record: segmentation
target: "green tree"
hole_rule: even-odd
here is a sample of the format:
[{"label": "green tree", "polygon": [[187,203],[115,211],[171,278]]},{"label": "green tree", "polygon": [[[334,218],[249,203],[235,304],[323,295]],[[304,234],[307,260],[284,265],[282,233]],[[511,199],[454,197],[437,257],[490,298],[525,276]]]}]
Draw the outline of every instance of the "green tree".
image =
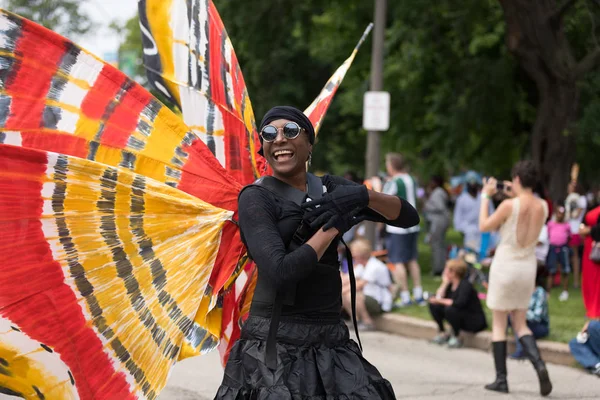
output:
[{"label": "green tree", "polygon": [[[413,170],[424,178],[441,171],[455,172],[464,167],[475,168],[499,175],[507,174],[513,161],[521,157],[528,140],[527,128],[531,124],[533,112],[527,98],[527,88],[519,78],[516,64],[508,54],[503,43],[504,27],[501,9],[496,1],[464,1],[459,9],[450,1],[431,2],[407,1],[389,3],[385,59],[385,89],[390,91],[392,99],[390,130],[382,134],[382,151],[402,151],[412,162]],[[372,14],[372,5],[367,2],[353,2],[337,1],[331,2],[326,14],[316,17],[322,44],[314,43],[310,46],[323,57],[339,53],[340,48],[349,47],[348,36],[359,36],[361,28]],[[369,57],[364,54],[358,57],[334,105],[350,124],[353,137],[358,137],[363,141],[357,147],[364,151],[364,134],[361,129],[362,95],[368,87]],[[353,34],[335,34],[342,29]],[[363,157],[352,157],[361,161]]]},{"label": "green tree", "polygon": [[89,32],[93,25],[88,16],[80,9],[81,5],[81,1],[75,0],[4,0],[1,5],[10,11],[40,24],[63,35],[83,35]]},{"label": "green tree", "polygon": [[[539,123],[542,95],[539,86],[510,45],[512,32],[504,0],[465,0],[458,6],[451,0],[428,2],[417,0],[388,2],[385,57],[385,89],[391,93],[392,102],[390,130],[382,134],[382,154],[388,151],[401,151],[410,159],[414,172],[424,180],[434,173],[444,172],[451,174],[469,167],[507,179],[512,163],[519,159],[537,156],[536,128]],[[372,17],[373,3],[357,0],[255,0],[249,8],[240,0],[217,0],[216,4],[236,50],[258,121],[273,104],[291,104],[303,109],[317,96],[327,79],[348,55]],[[366,134],[362,128],[362,98],[369,85],[371,39],[367,39],[357,56],[325,118],[313,159],[313,169],[340,174],[350,169],[360,173],[364,170]],[[582,165],[582,178],[598,182],[594,161],[599,138],[597,127],[600,121],[600,72],[592,70],[576,80],[578,105],[565,132],[571,142],[561,150]],[[595,44],[594,30],[600,10],[597,0],[570,1],[569,12],[562,14],[558,32],[568,40],[574,59],[582,60]],[[560,154],[551,162],[554,153],[542,149],[547,183],[558,177],[553,187],[554,198],[560,198],[565,188],[560,178],[570,170],[570,162]],[[125,24],[123,49],[142,51],[136,19]],[[554,1],[520,0],[515,3],[546,5]]]},{"label": "green tree", "polygon": [[[547,111],[549,91],[540,91],[540,83],[532,78],[531,71],[511,46],[511,38],[520,37],[513,29],[508,3],[521,7],[529,6],[539,21],[546,21],[547,11],[557,9],[554,1],[465,0],[459,7],[452,1],[427,2],[406,0],[388,3],[388,25],[386,33],[385,88],[392,94],[391,129],[382,135],[383,151],[400,151],[412,158],[414,168],[422,177],[441,170],[452,172],[466,166],[506,177],[512,164],[520,158],[533,157],[543,169],[545,181],[555,199],[563,198],[571,163],[575,160],[588,164],[593,157],[590,145],[598,140],[596,130],[600,107],[596,102],[600,82],[587,73],[594,68],[596,57],[594,28],[597,24],[597,1],[567,1],[560,21],[555,20],[539,41],[556,46],[551,49],[531,48],[529,53],[537,57],[546,56],[560,68],[562,61],[573,69],[576,63],[569,64],[567,44],[573,54],[572,60],[581,60],[576,70],[561,75],[551,70],[547,81],[553,85],[562,75],[579,95],[569,103],[553,103],[551,115]],[[259,116],[266,105],[296,100],[296,104],[306,104],[318,92],[320,84],[347,53],[372,16],[372,2],[333,0],[322,2],[303,2],[303,7],[288,16],[282,10],[292,7],[288,1],[260,2],[251,9],[240,8],[238,2],[230,0],[218,4],[237,51]],[[361,130],[362,95],[368,88],[369,60],[367,42],[342,86],[323,127],[319,145],[326,150],[315,152],[316,166],[339,173],[348,167],[362,170],[365,133]],[[571,115],[567,126],[561,120],[567,112]],[[539,60],[538,68],[545,74],[544,60]],[[581,140],[576,140],[575,130],[580,131]],[[580,152],[576,158],[575,144]]]},{"label": "green tree", "polygon": [[141,31],[139,25],[139,17],[136,15],[124,23],[112,22],[110,28],[123,38],[119,47],[118,54],[120,60],[125,57],[133,57],[135,60],[135,66],[132,78],[134,78],[145,85],[147,84],[146,74],[143,62],[143,51]]},{"label": "green tree", "polygon": [[[589,12],[590,3],[594,6],[598,2],[585,0],[562,0],[560,3],[554,0],[498,0],[503,8],[507,27],[506,40],[508,48],[514,55],[523,69],[534,82],[537,88],[538,98],[536,119],[532,131],[531,150],[534,161],[542,168],[544,178],[555,201],[564,198],[570,175],[570,166],[576,159],[576,145],[577,121],[579,116],[581,95],[579,83],[583,81],[588,74],[600,65],[600,47],[595,35],[596,17]],[[591,18],[591,28],[585,24],[584,13]],[[576,5],[581,6],[579,10],[574,9]]]},{"label": "green tree", "polygon": [[[216,4],[238,55],[256,116],[259,121],[263,114],[271,107],[278,104],[289,104],[304,110],[320,92],[327,80],[335,70],[349,55],[363,31],[371,20],[371,7],[368,2],[352,1],[346,2],[311,0],[297,2],[286,0],[253,2],[251,7],[240,7],[240,0],[222,0]],[[320,133],[316,150],[313,154],[313,170],[342,173],[346,170],[362,171],[364,167],[364,150],[365,134],[361,127],[361,112],[345,109],[340,95],[348,91],[359,93],[359,109],[362,108],[362,94],[366,88],[365,71],[360,65],[368,66],[370,39],[363,46],[328,113]],[[345,15],[335,15],[340,12],[350,13],[354,10],[352,20],[345,20]]]},{"label": "green tree", "polygon": [[514,80],[515,64],[507,57],[502,45],[503,26],[500,11],[494,2],[486,1],[465,1],[458,12],[453,2],[444,1],[434,4],[429,12],[425,4],[396,8],[387,46],[391,55],[398,61],[395,68],[388,69],[385,82],[398,99],[392,115],[397,127],[396,134],[387,136],[385,143],[392,148],[405,148],[411,153],[420,156],[421,166],[431,170],[456,170],[462,167],[474,168],[495,174],[503,174],[515,158],[521,157],[520,150],[527,138],[521,127],[528,122],[527,108],[522,87]]}]

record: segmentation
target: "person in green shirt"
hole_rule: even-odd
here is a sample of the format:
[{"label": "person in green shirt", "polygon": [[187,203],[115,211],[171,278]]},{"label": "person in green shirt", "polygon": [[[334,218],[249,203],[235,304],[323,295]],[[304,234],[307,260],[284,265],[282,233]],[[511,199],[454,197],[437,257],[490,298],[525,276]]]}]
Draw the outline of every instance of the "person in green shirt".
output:
[{"label": "person in green shirt", "polygon": [[[421,284],[421,271],[417,260],[418,256],[417,247],[418,237],[420,229],[418,225],[407,229],[386,225],[386,248],[388,252],[388,261],[394,264],[394,278],[400,293],[400,297],[395,305],[399,307],[410,305],[411,301],[408,285],[407,269],[413,281],[413,298],[416,303],[423,306],[427,304],[423,299],[423,292]],[[415,180],[408,172],[408,165],[404,157],[398,153],[387,153],[386,158],[386,167],[390,178],[382,190],[385,194],[397,196],[408,201],[416,209],[417,197],[417,184]]]}]

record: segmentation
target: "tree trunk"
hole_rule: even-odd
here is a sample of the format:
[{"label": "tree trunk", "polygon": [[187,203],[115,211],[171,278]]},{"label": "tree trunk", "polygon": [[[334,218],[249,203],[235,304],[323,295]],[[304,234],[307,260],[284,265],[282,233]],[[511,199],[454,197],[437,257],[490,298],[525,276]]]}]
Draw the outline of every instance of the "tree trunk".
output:
[{"label": "tree trunk", "polygon": [[515,55],[521,66],[536,84],[539,95],[536,119],[532,134],[531,147],[532,158],[540,170],[541,178],[553,201],[565,200],[571,165],[575,160],[575,131],[570,129],[577,116],[579,93],[577,87],[577,64],[562,27],[562,17],[574,1],[567,1],[557,8],[555,0],[499,0],[503,8],[507,26],[506,39],[509,50]]},{"label": "tree trunk", "polygon": [[571,122],[575,120],[579,97],[578,89],[574,82],[553,82],[547,86],[547,93],[542,94],[538,108],[535,123],[532,134],[532,157],[540,170],[542,182],[549,193],[552,200],[556,202],[565,200],[567,186],[570,180],[570,172],[571,166],[575,161],[575,145],[574,130],[568,129]]}]

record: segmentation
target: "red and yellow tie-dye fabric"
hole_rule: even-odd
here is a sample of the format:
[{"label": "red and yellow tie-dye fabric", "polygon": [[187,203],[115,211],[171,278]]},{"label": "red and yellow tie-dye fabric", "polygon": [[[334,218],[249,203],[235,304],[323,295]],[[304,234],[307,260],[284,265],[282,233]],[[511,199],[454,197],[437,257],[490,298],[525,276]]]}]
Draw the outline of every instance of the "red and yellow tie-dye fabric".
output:
[{"label": "red and yellow tie-dye fabric", "polygon": [[[237,198],[241,185],[224,170],[201,139],[174,114],[138,84],[125,77],[121,72],[60,36],[40,26],[3,11],[0,15],[0,55],[2,59],[0,79],[0,143],[45,150],[88,159],[130,170],[186,192],[217,207],[237,212]],[[208,286],[202,297],[204,315],[218,306],[219,293],[227,280],[231,278],[244,252],[237,227],[233,223],[224,226],[221,244]],[[209,329],[212,339],[185,344],[181,357],[194,355],[215,348],[221,329],[220,322],[199,314],[196,322]]]},{"label": "red and yellow tie-dye fabric", "polygon": [[214,4],[211,0],[182,1],[178,0],[140,0],[139,11],[144,47],[144,61],[150,83],[181,109],[184,121],[205,143],[222,166],[241,184],[248,184],[260,177],[265,166],[265,161],[257,152],[260,145],[255,123],[254,115],[242,73],[233,47]]},{"label": "red and yellow tie-dye fabric", "polygon": [[[184,343],[202,340],[210,335],[194,321],[201,298],[207,287],[210,274],[214,267],[224,225],[231,224],[232,212],[215,207],[179,190],[128,170],[70,156],[0,144],[0,225],[4,234],[0,246],[0,317],[29,338],[42,344],[57,354],[69,370],[80,398],[154,398],[165,385],[169,369],[178,358]],[[3,337],[12,333],[12,329],[0,332],[0,359],[13,359],[15,344]],[[55,364],[49,363],[44,370],[50,380],[66,376],[64,370],[54,371]],[[0,387],[11,385],[10,379],[0,374]]]}]

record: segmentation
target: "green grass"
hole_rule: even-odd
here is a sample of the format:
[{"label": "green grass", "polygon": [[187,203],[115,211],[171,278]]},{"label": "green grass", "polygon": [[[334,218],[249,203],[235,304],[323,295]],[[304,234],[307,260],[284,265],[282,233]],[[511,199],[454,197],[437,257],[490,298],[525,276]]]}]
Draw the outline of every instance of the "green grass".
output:
[{"label": "green grass", "polygon": [[[565,302],[561,302],[557,299],[562,289],[558,288],[554,288],[551,292],[549,301],[550,323],[550,336],[545,339],[565,343],[574,338],[583,325],[585,314],[585,310],[580,289],[569,289],[570,298]],[[441,278],[434,278],[431,274],[431,248],[423,242],[424,235],[421,233],[419,245],[419,261],[422,272],[422,285],[424,290],[434,294],[441,282]],[[412,306],[394,311],[401,314],[424,319],[431,320],[427,307]],[[456,231],[450,230],[447,236],[448,243],[455,244],[460,244],[461,240],[460,236]],[[491,327],[491,311],[486,307],[485,301],[481,301],[489,324]]]}]

